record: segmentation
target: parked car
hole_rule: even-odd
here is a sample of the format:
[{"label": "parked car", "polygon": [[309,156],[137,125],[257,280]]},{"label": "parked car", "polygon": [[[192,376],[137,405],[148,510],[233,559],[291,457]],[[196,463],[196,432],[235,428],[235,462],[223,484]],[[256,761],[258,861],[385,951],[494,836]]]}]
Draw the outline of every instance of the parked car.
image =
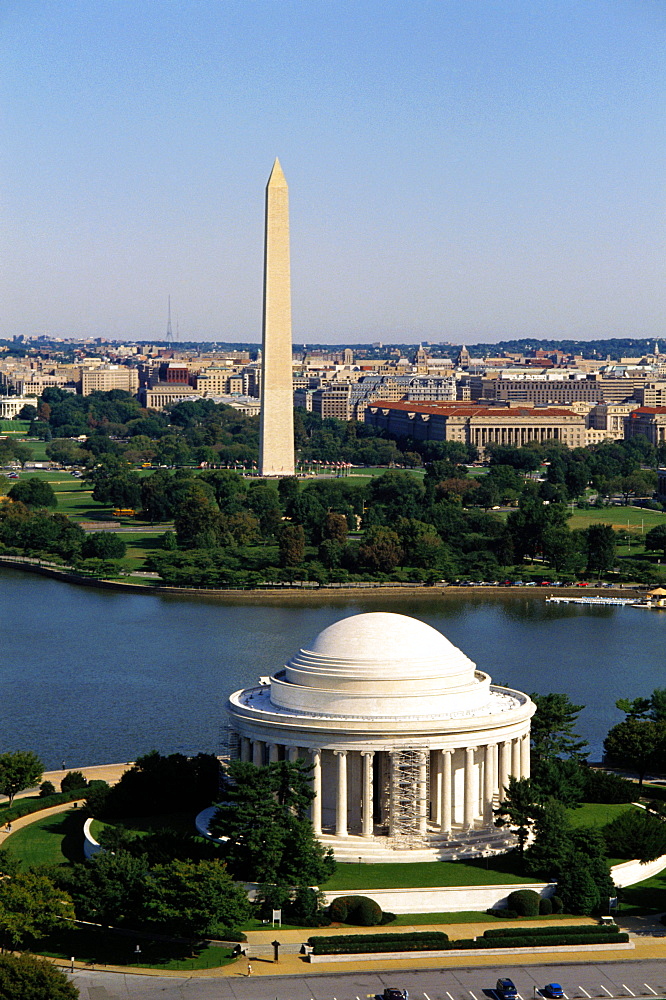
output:
[{"label": "parked car", "polygon": [[407,990],[403,990],[396,988],[385,988],[382,994],[375,995],[375,1000],[409,1000],[409,995]]},{"label": "parked car", "polygon": [[516,1000],[517,996],[517,990],[512,980],[508,978],[501,978],[497,980],[495,991],[500,1000]]},{"label": "parked car", "polygon": [[558,983],[553,982],[545,985],[541,991],[542,995],[550,1000],[564,1000],[564,992],[562,986]]}]

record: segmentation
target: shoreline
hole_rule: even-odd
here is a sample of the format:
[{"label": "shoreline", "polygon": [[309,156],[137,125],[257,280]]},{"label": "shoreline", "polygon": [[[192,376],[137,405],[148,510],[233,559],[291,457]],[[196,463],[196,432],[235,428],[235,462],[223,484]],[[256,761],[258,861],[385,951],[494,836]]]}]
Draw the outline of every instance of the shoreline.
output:
[{"label": "shoreline", "polygon": [[574,584],[566,587],[539,586],[535,587],[515,586],[471,586],[411,584],[370,582],[357,585],[280,586],[250,589],[216,589],[175,587],[135,583],[82,576],[36,559],[0,555],[0,567],[35,573],[70,584],[135,594],[216,599],[241,603],[269,602],[300,601],[321,597],[327,600],[337,598],[347,601],[352,597],[381,599],[392,598],[443,598],[450,594],[459,597],[469,593],[474,595],[487,594],[494,598],[524,596],[543,599],[556,595],[564,597],[603,596],[611,597],[638,594],[647,589],[629,585],[606,587],[579,587]]}]

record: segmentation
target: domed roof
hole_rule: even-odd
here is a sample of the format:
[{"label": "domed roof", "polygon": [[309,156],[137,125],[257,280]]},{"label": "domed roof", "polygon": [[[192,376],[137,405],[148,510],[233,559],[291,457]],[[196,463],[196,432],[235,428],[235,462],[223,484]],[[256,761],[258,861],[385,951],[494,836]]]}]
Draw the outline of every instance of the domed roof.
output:
[{"label": "domed roof", "polygon": [[338,621],[324,629],[301,653],[329,660],[350,661],[356,665],[359,674],[368,675],[374,664],[384,676],[389,668],[392,677],[418,676],[456,672],[465,667],[474,669],[474,664],[440,632],[424,622],[405,615],[385,612],[373,612],[355,615]]},{"label": "domed roof", "polygon": [[326,628],[311,642],[290,659],[286,666],[271,678],[271,703],[298,712],[312,712],[348,716],[418,716],[471,710],[486,702],[489,694],[489,677],[476,672],[475,664],[438,631],[425,623],[404,615],[384,612],[371,612],[352,616],[339,621]]}]

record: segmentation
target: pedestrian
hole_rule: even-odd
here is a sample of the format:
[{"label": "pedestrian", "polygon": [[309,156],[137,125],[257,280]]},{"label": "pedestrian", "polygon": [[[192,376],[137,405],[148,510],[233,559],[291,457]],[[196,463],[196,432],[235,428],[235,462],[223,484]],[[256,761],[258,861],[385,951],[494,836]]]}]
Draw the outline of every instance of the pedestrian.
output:
[{"label": "pedestrian", "polygon": [[252,967],[249,961],[248,960],[247,971],[247,975],[248,977],[252,975]]},{"label": "pedestrian", "polygon": [[11,821],[8,821],[6,825],[6,831],[7,833],[11,833],[12,827]]}]

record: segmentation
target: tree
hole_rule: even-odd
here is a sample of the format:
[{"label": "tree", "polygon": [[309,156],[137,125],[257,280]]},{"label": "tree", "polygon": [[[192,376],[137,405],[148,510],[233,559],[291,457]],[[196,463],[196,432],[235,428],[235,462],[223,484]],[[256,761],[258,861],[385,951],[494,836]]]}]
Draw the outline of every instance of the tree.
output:
[{"label": "tree", "polygon": [[115,559],[120,559],[124,557],[126,552],[126,543],[122,537],[111,532],[105,531],[101,532],[94,532],[88,535],[85,540],[82,547],[82,554],[83,558]]},{"label": "tree", "polygon": [[348,528],[347,519],[344,514],[330,512],[326,514],[323,527],[324,539],[329,539],[344,545],[347,540]]},{"label": "tree", "polygon": [[283,567],[294,567],[300,565],[303,560],[305,552],[305,533],[302,525],[298,524],[284,523],[281,527],[278,534],[278,541],[280,564]]},{"label": "tree", "polygon": [[25,420],[32,421],[36,419],[38,415],[37,407],[31,404],[24,404],[17,416],[19,420]]},{"label": "tree", "polygon": [[10,489],[8,494],[11,499],[22,503],[31,508],[57,508],[57,496],[49,483],[36,477],[30,477],[17,483]]},{"label": "tree", "polygon": [[535,795],[535,790],[530,779],[518,779],[511,775],[504,799],[495,811],[495,825],[502,827],[508,826],[514,827],[518,841],[519,854],[523,855],[532,824],[541,815],[542,807]]},{"label": "tree", "polygon": [[74,904],[77,919],[90,921],[107,926],[140,926],[144,915],[144,901],[149,895],[150,891],[145,879],[148,868],[145,858],[135,857],[124,851],[118,853],[102,852],[96,854],[86,863],[74,865],[58,874],[58,881],[70,894]]},{"label": "tree", "polygon": [[632,859],[637,858],[643,865],[666,854],[666,821],[646,811],[633,808],[629,808],[604,827],[603,832],[609,855],[613,857]]},{"label": "tree", "polygon": [[566,911],[574,914],[589,915],[594,912],[604,912],[608,905],[608,900],[617,893],[611,876],[604,838],[601,832],[590,828],[570,831],[571,852],[564,867],[558,873],[558,894],[562,899]]},{"label": "tree", "polygon": [[76,1000],[80,996],[78,988],[68,980],[64,972],[57,968],[48,960],[25,954],[21,955],[1,954],[0,959],[0,1000]]},{"label": "tree", "polygon": [[666,761],[666,724],[638,718],[629,718],[611,728],[604,741],[605,760],[612,765],[626,768],[636,773],[638,777],[638,790],[640,796],[644,778],[647,772],[653,770],[659,771]]},{"label": "tree", "polygon": [[[103,454],[95,467],[86,473],[85,480],[93,486],[92,498],[100,503],[112,505],[124,509],[139,509],[141,502],[141,487],[140,482],[128,462],[114,454]],[[87,443],[92,444],[92,439]]]},{"label": "tree", "polygon": [[547,798],[534,823],[535,838],[533,843],[525,853],[525,869],[531,874],[539,876],[547,880],[557,879],[557,874],[565,869],[571,853],[570,829],[566,807],[555,798]]},{"label": "tree", "polygon": [[71,898],[58,887],[54,883],[47,875],[37,871],[21,871],[0,880],[0,934],[4,948],[20,948],[27,942],[31,942],[52,930],[62,927],[63,923],[74,919],[74,911]]},{"label": "tree", "polygon": [[531,721],[531,737],[532,755],[536,761],[567,757],[583,759],[588,755],[584,752],[588,744],[575,731],[579,713],[583,710],[584,706],[573,704],[567,695],[562,693],[551,693],[543,696],[533,692],[530,696],[537,706],[537,710]]},{"label": "tree", "polygon": [[661,524],[651,529],[645,536],[644,542],[646,550],[655,551],[661,551],[662,555],[666,558],[666,524]]},{"label": "tree", "polygon": [[225,838],[222,851],[231,873],[236,878],[280,885],[319,884],[331,875],[335,865],[331,852],[324,850],[315,837],[307,813],[313,794],[310,786],[309,767],[303,762],[281,761],[262,767],[239,761],[231,761],[223,788],[223,799],[210,826],[211,833]]},{"label": "tree", "polygon": [[585,538],[587,553],[587,568],[589,573],[601,574],[611,569],[614,565],[616,552],[616,536],[612,527],[607,524],[591,524],[583,533]]},{"label": "tree", "polygon": [[390,572],[403,561],[404,555],[397,532],[386,527],[377,526],[366,529],[363,539],[358,548],[358,553],[360,562],[372,571]]},{"label": "tree", "polygon": [[39,784],[41,780],[43,771],[43,764],[40,758],[31,751],[16,751],[0,754],[0,792],[8,797],[10,806],[12,805],[16,793]]},{"label": "tree", "polygon": [[563,805],[574,807],[584,800],[586,788],[586,777],[588,769],[576,758],[569,758],[563,759],[547,758],[536,758],[533,762],[531,777],[532,783],[541,798],[553,797],[559,800]]},{"label": "tree", "polygon": [[175,860],[167,864],[153,867],[150,872],[150,892],[147,908],[147,918],[168,933],[193,937],[200,937],[207,933],[216,934],[224,928],[234,929],[247,920],[250,914],[250,906],[245,888],[231,878],[224,863],[219,861],[204,861],[197,863]]}]

